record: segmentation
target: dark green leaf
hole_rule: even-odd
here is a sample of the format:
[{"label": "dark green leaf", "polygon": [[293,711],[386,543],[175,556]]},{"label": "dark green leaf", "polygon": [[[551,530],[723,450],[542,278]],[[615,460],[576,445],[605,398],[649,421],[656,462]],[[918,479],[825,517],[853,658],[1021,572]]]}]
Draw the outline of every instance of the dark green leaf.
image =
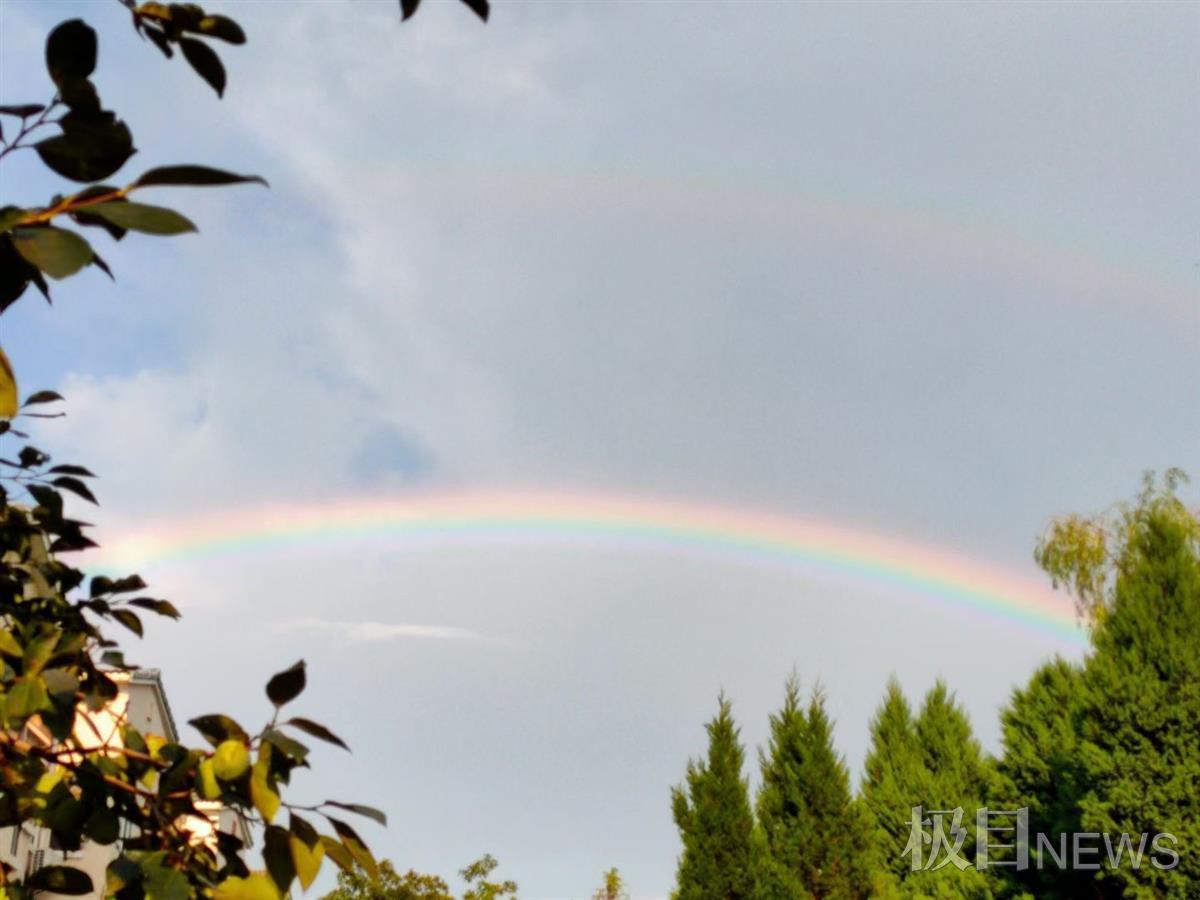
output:
[{"label": "dark green leaf", "polygon": [[[59,401],[64,400],[61,395],[53,391],[45,390],[36,392],[28,397],[22,405],[25,407],[33,405]],[[62,466],[58,466],[51,470],[53,472],[61,472],[64,474],[82,474],[79,472],[70,472],[66,470],[70,467]]]},{"label": "dark green leaf", "polygon": [[489,4],[488,0],[463,0],[461,1],[485,22],[489,19]]},{"label": "dark green leaf", "polygon": [[95,69],[97,54],[97,39],[95,31],[78,18],[61,22],[48,36],[46,47],[46,64],[52,79],[58,84],[69,78],[87,78]]},{"label": "dark green leaf", "polygon": [[52,227],[20,227],[12,232],[12,243],[22,257],[52,278],[61,279],[74,274],[91,260],[93,253],[89,243],[74,232]]},{"label": "dark green leaf", "polygon": [[195,728],[214,746],[226,740],[235,739],[248,740],[248,736],[238,723],[229,717],[222,714],[212,714],[193,719],[188,722]]},{"label": "dark green leaf", "polygon": [[99,807],[93,812],[84,825],[84,833],[91,840],[98,844],[105,845],[111,845],[119,838],[120,822],[116,813],[111,809],[104,807]]},{"label": "dark green leaf", "polygon": [[184,56],[195,71],[215,90],[220,98],[223,94],[226,83],[226,74],[223,66],[217,54],[204,42],[192,38],[180,37],[179,44]]},{"label": "dark green leaf", "polygon": [[132,137],[127,126],[110,113],[82,113],[73,111],[62,118],[63,134],[45,139],[34,145],[43,162],[56,173],[73,180],[89,183],[105,179],[120,169],[134,152]]},{"label": "dark green leaf", "polygon": [[91,878],[80,869],[66,866],[46,866],[36,871],[25,879],[24,886],[27,891],[46,891],[52,893],[67,895],[79,895],[90,894],[93,890]]},{"label": "dark green leaf", "polygon": [[220,39],[232,44],[239,45],[245,43],[246,37],[240,26],[233,20],[221,15],[207,15],[198,22],[195,30],[204,35]]},{"label": "dark green leaf", "polygon": [[263,732],[263,739],[277,748],[287,756],[298,762],[304,762],[309,752],[308,748],[303,744],[274,729],[268,729]]},{"label": "dark green leaf", "polygon": [[421,0],[400,0],[400,4],[402,13],[402,20],[406,20],[416,13],[419,7]]},{"label": "dark green leaf", "polygon": [[177,608],[173,604],[166,600],[147,597],[140,597],[129,600],[129,605],[151,610],[160,615],[175,619],[179,619],[181,615]]},{"label": "dark green leaf", "polygon": [[61,476],[53,479],[51,483],[60,489],[68,491],[94,504],[99,504],[92,492],[85,483],[73,476]]},{"label": "dark green leaf", "polygon": [[111,613],[112,617],[139,637],[143,637],[143,627],[140,618],[134,613],[125,609],[114,609]]},{"label": "dark green leaf", "polygon": [[4,114],[24,118],[40,113],[46,108],[41,104],[23,104],[21,105],[0,105],[0,114]]},{"label": "dark green leaf", "polygon": [[349,751],[348,745],[340,738],[324,726],[311,720],[300,717],[295,717],[288,720],[285,724],[290,725],[316,738],[341,747]]},{"label": "dark green leaf", "polygon": [[255,175],[240,175],[200,165],[176,165],[172,166],[157,167],[147,171],[134,182],[133,187],[144,187],[158,185],[187,186],[211,186],[255,182],[267,185],[265,179]]},{"label": "dark green leaf", "polygon": [[281,893],[285,895],[295,875],[295,871],[290,848],[288,831],[280,826],[268,825],[265,830],[263,856],[268,871]]},{"label": "dark green leaf", "polygon": [[327,800],[324,805],[340,808],[370,818],[383,826],[387,826],[387,819],[385,814],[376,808],[360,804],[345,803],[337,801]]},{"label": "dark green leaf", "polygon": [[158,235],[173,235],[197,230],[195,225],[187,218],[171,209],[152,205],[132,202],[113,202],[109,201],[86,207],[90,213],[120,227],[139,232]]},{"label": "dark green leaf", "polygon": [[320,838],[319,834],[312,825],[294,812],[289,812],[289,828],[291,832],[295,836],[307,846],[311,848],[318,842]]},{"label": "dark green leaf", "polygon": [[267,696],[275,706],[279,707],[291,701],[303,691],[306,683],[305,662],[301,660],[287,669],[274,675],[269,681],[266,687]]}]

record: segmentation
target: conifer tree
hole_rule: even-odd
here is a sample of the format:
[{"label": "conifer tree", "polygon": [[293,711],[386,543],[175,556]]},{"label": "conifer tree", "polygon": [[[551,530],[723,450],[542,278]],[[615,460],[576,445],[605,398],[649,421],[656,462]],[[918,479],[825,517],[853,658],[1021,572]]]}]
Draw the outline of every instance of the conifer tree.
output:
[{"label": "conifer tree", "polygon": [[[871,831],[876,895],[890,897],[980,899],[992,896],[991,879],[975,868],[974,833],[977,810],[985,807],[990,777],[989,763],[972,731],[968,717],[944,683],[939,680],[926,696],[919,715],[915,718],[897,682],[893,679],[872,726],[872,746],[867,759],[863,788],[863,801]],[[957,856],[967,864],[963,867],[952,864],[935,869],[913,869],[913,858],[903,853],[913,835],[912,810],[917,806],[926,811],[962,809],[960,825],[968,835],[957,848]],[[949,813],[943,817],[949,833],[953,818]],[[924,845],[926,855],[933,848]]]},{"label": "conifer tree", "polygon": [[868,827],[868,845],[878,893],[884,893],[884,885],[898,886],[910,873],[910,864],[902,854],[910,833],[910,809],[922,802],[928,779],[917,737],[912,711],[898,681],[893,677],[888,683],[884,699],[871,723],[871,744],[864,766],[864,776],[861,788],[861,801]]},{"label": "conifer tree", "polygon": [[1080,806],[1083,831],[1109,835],[1113,842],[1128,833],[1136,850],[1143,835],[1170,833],[1176,841],[1163,844],[1171,851],[1152,855],[1163,866],[1178,853],[1178,865],[1167,870],[1147,859],[1135,870],[1128,855],[1114,871],[1105,866],[1096,875],[1103,896],[1193,897],[1200,895],[1200,722],[1200,521],[1175,498],[1171,481],[1164,490],[1147,489],[1137,507],[1126,512],[1123,544],[1116,562],[1111,601],[1094,632],[1095,651],[1086,664],[1077,712],[1084,793]]},{"label": "conifer tree", "polygon": [[[1080,804],[1083,788],[1080,766],[1076,719],[1083,670],[1059,657],[1037,669],[1026,688],[1017,690],[1002,714],[1003,755],[998,764],[998,777],[990,805],[996,809],[1028,809],[1030,838],[1028,868],[1002,867],[996,870],[1011,895],[1024,893],[1045,900],[1068,900],[1092,894],[1092,873],[1064,869],[1056,858],[1074,833],[1082,832]],[[1045,834],[1049,847],[1035,836]]]},{"label": "conifer tree", "polygon": [[730,703],[721,695],[717,715],[707,726],[709,745],[706,759],[689,763],[685,784],[675,788],[672,793],[674,818],[683,842],[674,897],[678,900],[752,900],[756,894],[754,824],[747,783],[743,775],[744,751],[739,741],[739,731],[734,722]]},{"label": "conifer tree", "polygon": [[773,897],[849,900],[867,897],[869,877],[863,854],[864,832],[851,792],[847,767],[832,745],[832,726],[821,690],[814,690],[807,712],[801,707],[798,683],[793,677],[787,683],[783,708],[772,717],[769,753],[761,755],[762,786],[758,798],[759,821],[765,838],[764,894]]}]

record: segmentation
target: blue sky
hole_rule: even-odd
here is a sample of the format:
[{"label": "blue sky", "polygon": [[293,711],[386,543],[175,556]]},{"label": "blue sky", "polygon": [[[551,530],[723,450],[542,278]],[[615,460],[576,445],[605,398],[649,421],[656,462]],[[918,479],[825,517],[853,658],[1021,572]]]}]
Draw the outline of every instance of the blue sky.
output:
[{"label": "blue sky", "polygon": [[[1032,541],[1054,513],[1101,508],[1134,491],[1145,468],[1200,468],[1200,344],[1197,7],[1185,4],[500,3],[486,28],[454,3],[435,3],[402,28],[393,3],[215,4],[243,23],[251,43],[224,51],[231,85],[221,102],[189,71],[136,39],[117,3],[2,2],[0,76],[5,103],[44,99],[43,35],[57,20],[81,14],[101,32],[100,95],[129,122],[140,150],[121,175],[180,161],[264,174],[273,186],[159,194],[197,221],[201,234],[167,241],[134,236],[104,252],[119,281],[91,272],[56,287],[53,310],[31,295],[5,315],[0,337],[26,388],[55,387],[68,396],[70,417],[37,430],[42,444],[101,473],[100,531],[257,503],[444,488],[528,487],[647,493],[833,519],[972,555],[1032,576]],[[178,713],[210,712],[209,686],[249,720],[266,713],[251,685],[303,654],[312,668],[305,710],[348,736],[354,757],[323,753],[302,791],[383,805],[393,825],[370,836],[399,865],[448,874],[489,850],[530,897],[584,897],[617,864],[638,898],[667,895],[678,848],[667,801],[724,687],[753,749],[790,670],[827,686],[841,751],[859,767],[871,713],[891,672],[915,695],[945,675],[993,748],[998,707],[1053,645],[907,605],[876,585],[818,584],[784,573],[600,550],[463,548],[415,553],[375,549],[146,567],[145,574],[186,612],[184,625],[155,628],[133,658],[162,667]],[[19,158],[2,173],[5,196],[33,205],[63,187]],[[363,641],[362,623],[455,627],[495,638],[487,643],[416,637],[396,627]]]}]

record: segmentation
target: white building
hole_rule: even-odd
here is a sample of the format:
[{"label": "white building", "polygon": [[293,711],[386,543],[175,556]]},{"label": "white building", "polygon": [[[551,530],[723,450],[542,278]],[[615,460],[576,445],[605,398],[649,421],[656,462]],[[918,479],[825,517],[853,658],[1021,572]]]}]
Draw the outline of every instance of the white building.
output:
[{"label": "white building", "polygon": [[[120,745],[120,725],[130,724],[143,734],[157,734],[172,742],[178,742],[178,734],[158,670],[144,669],[129,673],[115,673],[110,676],[118,683],[119,694],[110,705],[98,713],[88,714],[89,724],[76,727],[77,739],[84,745],[105,743]],[[78,852],[66,852],[53,848],[49,831],[31,821],[20,825],[0,829],[0,858],[23,878],[46,865],[66,865],[81,869],[90,876],[95,889],[91,897],[103,897],[107,865],[119,854],[121,841],[109,846],[85,842]],[[208,815],[208,821],[197,820],[193,828],[199,840],[205,840],[216,830],[234,834],[249,846],[250,836],[246,823],[237,813],[214,802],[199,801],[196,805]],[[49,899],[60,895],[42,894]]]}]

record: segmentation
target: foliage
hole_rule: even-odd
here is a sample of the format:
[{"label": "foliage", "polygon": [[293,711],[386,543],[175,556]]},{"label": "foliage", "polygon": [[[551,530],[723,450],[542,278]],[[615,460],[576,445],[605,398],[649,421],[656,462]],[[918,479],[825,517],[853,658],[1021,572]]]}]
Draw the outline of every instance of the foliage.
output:
[{"label": "foliage", "polygon": [[707,725],[709,747],[706,760],[689,762],[685,783],[672,791],[674,819],[682,837],[683,851],[679,863],[675,896],[679,900],[749,900],[756,894],[755,855],[753,841],[754,821],[749,799],[747,783],[743,776],[744,754],[729,702],[722,695],[717,716]]},{"label": "foliage", "polygon": [[[117,695],[119,680],[131,671],[110,632],[114,623],[141,637],[143,613],[179,618],[171,602],[142,594],[147,585],[137,576],[91,578],[64,560],[94,544],[84,523],[67,514],[65,494],[95,503],[86,467],[54,464],[43,451],[27,444],[0,462],[0,674],[0,827],[33,822],[49,830],[55,845],[71,851],[85,841],[113,847],[106,886],[94,886],[80,869],[48,866],[21,880],[24,873],[4,869],[4,890],[16,898],[48,890],[62,894],[88,893],[97,887],[124,900],[147,897],[269,900],[312,883],[326,856],[345,872],[376,873],[376,863],[354,828],[339,818],[343,810],[385,823],[384,814],[368,806],[331,801],[301,806],[283,797],[294,770],[308,766],[304,735],[345,747],[339,737],[318,722],[283,712],[306,686],[303,661],[272,677],[265,690],[273,711],[264,727],[252,732],[222,713],[191,720],[209,745],[195,748],[122,724],[102,740],[95,720]],[[105,108],[91,79],[100,55],[97,33],[79,18],[54,27],[45,44],[45,65],[54,89],[49,101],[0,104],[0,158],[29,149],[55,174],[84,186],[38,207],[0,206],[0,314],[34,286],[49,302],[49,285],[93,265],[112,277],[112,271],[83,232],[91,228],[119,242],[130,232],[171,237],[196,230],[191,220],[175,210],[141,201],[142,192],[159,186],[221,186],[266,181],[193,163],[152,168],[118,186],[109,182],[135,153],[134,136],[117,114]],[[226,88],[226,71],[211,42],[240,45],[247,39],[237,22],[190,4],[123,1],[138,33],[170,59],[176,52],[221,96]],[[196,837],[200,801],[217,801],[262,828],[264,871],[252,872],[238,839],[219,833],[213,846]],[[0,349],[0,439],[28,438],[12,425],[16,417],[53,417],[31,408],[62,399],[50,391],[32,395],[18,408],[17,377]],[[496,897],[512,891],[486,882],[487,866],[478,870],[477,898]],[[487,0],[462,0],[486,20]],[[420,0],[401,0],[403,19],[416,12]],[[323,818],[328,833],[321,833],[304,815]]]},{"label": "foliage", "polygon": [[618,869],[614,867],[605,872],[602,886],[593,893],[592,900],[629,900],[629,895]]},{"label": "foliage", "polygon": [[441,877],[421,874],[411,870],[402,875],[397,872],[390,860],[381,860],[378,867],[378,877],[374,878],[360,867],[338,873],[336,889],[325,895],[322,900],[454,900],[447,884]]},{"label": "foliage", "polygon": [[495,882],[489,880],[498,863],[489,853],[460,870],[460,876],[469,884],[462,900],[501,900],[506,897],[516,898],[518,887],[517,882],[510,880]]},{"label": "foliage", "polygon": [[787,682],[783,707],[770,718],[771,735],[768,752],[760,754],[762,785],[757,798],[758,820],[766,842],[762,897],[801,898],[864,898],[868,881],[862,851],[864,833],[862,819],[851,794],[849,772],[833,746],[832,726],[821,690],[814,690],[806,712],[801,704],[798,683],[794,677]]}]

